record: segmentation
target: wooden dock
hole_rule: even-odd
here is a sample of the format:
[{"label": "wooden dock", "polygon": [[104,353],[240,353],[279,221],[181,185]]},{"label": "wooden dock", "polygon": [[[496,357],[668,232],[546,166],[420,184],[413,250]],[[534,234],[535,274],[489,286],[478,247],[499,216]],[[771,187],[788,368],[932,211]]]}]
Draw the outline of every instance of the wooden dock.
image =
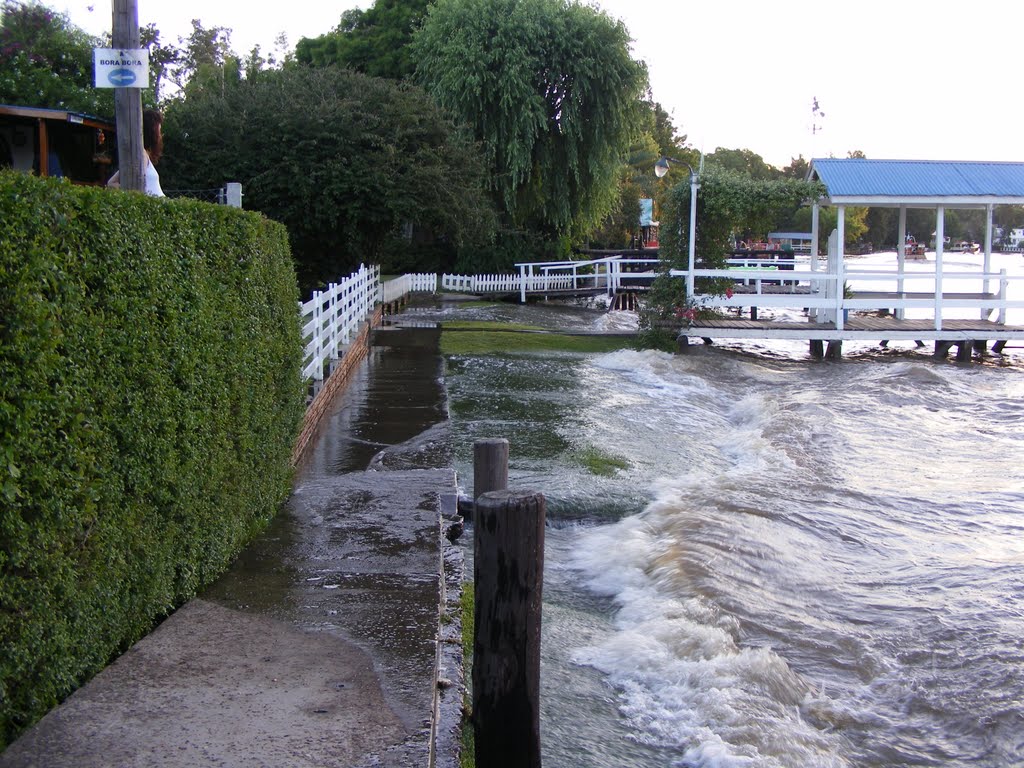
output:
[{"label": "wooden dock", "polygon": [[[913,341],[922,346],[927,340],[935,343],[935,357],[945,357],[953,346],[958,346],[957,359],[970,359],[971,352],[987,350],[990,341],[992,351],[1001,352],[1009,341],[1024,341],[1024,327],[977,319],[943,319],[941,329],[936,329],[934,319],[898,319],[894,316],[853,314],[846,320],[840,330],[831,322],[801,322],[720,317],[709,319],[700,318],[678,332],[680,347],[683,352],[692,339],[703,339],[705,343],[719,339],[772,339],[809,341],[812,358],[838,359],[843,341],[876,341],[884,345],[892,340]],[[828,349],[823,346],[827,341]]]}]

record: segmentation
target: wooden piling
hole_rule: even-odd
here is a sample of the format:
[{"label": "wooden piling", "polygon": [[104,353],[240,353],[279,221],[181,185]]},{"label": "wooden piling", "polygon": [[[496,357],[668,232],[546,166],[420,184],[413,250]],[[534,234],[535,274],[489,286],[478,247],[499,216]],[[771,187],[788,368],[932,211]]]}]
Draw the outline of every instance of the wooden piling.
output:
[{"label": "wooden piling", "polygon": [[811,339],[809,342],[809,353],[812,359],[817,360],[822,360],[824,356],[824,342],[820,339]]},{"label": "wooden piling", "polygon": [[998,340],[994,343],[992,347],[992,351],[996,353],[1001,353],[1007,344],[1007,340]]},{"label": "wooden piling", "polygon": [[828,340],[825,355],[825,359],[831,361],[839,361],[842,357],[842,340]]},{"label": "wooden piling", "polygon": [[473,497],[474,501],[481,495],[489,492],[505,490],[508,486],[509,443],[507,439],[501,438],[486,438],[474,441],[473,447],[474,463],[474,474]]},{"label": "wooden piling", "polygon": [[477,498],[474,531],[475,619],[472,682],[476,765],[491,768],[541,768],[539,714],[541,622],[544,534],[546,503],[542,493],[505,491],[487,492]]},{"label": "wooden piling", "polygon": [[969,362],[972,360],[973,342],[969,341],[956,342],[957,349],[956,362]]}]

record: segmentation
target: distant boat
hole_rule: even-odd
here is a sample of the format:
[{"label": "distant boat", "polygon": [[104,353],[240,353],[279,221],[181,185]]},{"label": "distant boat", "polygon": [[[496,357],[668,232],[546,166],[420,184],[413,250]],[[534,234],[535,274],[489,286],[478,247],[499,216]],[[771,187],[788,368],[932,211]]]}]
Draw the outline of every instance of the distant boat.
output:
[{"label": "distant boat", "polygon": [[905,246],[905,256],[912,258],[925,258],[926,248],[925,243],[920,243],[911,235],[907,235]]}]

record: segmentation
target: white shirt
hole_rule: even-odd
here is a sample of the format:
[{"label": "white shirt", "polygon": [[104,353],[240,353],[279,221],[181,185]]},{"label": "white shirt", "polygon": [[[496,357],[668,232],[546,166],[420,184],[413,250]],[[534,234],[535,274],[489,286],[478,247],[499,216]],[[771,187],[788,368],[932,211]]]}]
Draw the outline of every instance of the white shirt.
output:
[{"label": "white shirt", "polygon": [[159,197],[165,197],[160,185],[159,175],[153,164],[150,160],[148,154],[146,154],[145,189],[146,194]]}]

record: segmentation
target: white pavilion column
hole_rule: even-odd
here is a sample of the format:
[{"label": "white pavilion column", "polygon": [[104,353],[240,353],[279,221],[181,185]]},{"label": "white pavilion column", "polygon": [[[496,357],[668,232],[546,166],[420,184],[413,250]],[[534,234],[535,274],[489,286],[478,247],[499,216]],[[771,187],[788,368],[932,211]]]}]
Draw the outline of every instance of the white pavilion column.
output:
[{"label": "white pavilion column", "polygon": [[[815,273],[818,269],[819,261],[819,247],[820,227],[819,223],[820,215],[820,207],[817,201],[812,204],[811,237],[810,271]],[[812,321],[819,321],[821,309],[816,307],[811,309],[809,314]],[[812,280],[811,287],[812,294],[820,294],[820,288],[818,284]]]},{"label": "white pavilion column", "polygon": [[837,206],[837,230],[836,291],[837,300],[836,309],[836,329],[840,331],[844,329],[844,322],[843,305],[845,297],[845,206]]},{"label": "white pavilion column", "polygon": [[[903,297],[905,282],[904,278],[906,257],[906,221],[907,211],[906,206],[901,205],[899,209],[898,237],[897,246],[898,268],[897,293],[902,299]],[[896,318],[902,320],[905,315],[905,308],[901,306],[896,308]]]},{"label": "white pavilion column", "polygon": [[935,330],[942,330],[942,319],[943,289],[942,285],[943,275],[944,216],[944,207],[940,205],[937,209],[936,236],[936,262],[935,285]]},{"label": "white pavilion column", "polygon": [[[993,222],[994,205],[990,203],[986,205],[986,223],[984,247],[983,271],[985,275],[983,282],[983,293],[989,294],[989,282],[988,275],[991,270],[992,240]],[[992,311],[983,308],[980,313],[982,320],[986,320]]]}]

